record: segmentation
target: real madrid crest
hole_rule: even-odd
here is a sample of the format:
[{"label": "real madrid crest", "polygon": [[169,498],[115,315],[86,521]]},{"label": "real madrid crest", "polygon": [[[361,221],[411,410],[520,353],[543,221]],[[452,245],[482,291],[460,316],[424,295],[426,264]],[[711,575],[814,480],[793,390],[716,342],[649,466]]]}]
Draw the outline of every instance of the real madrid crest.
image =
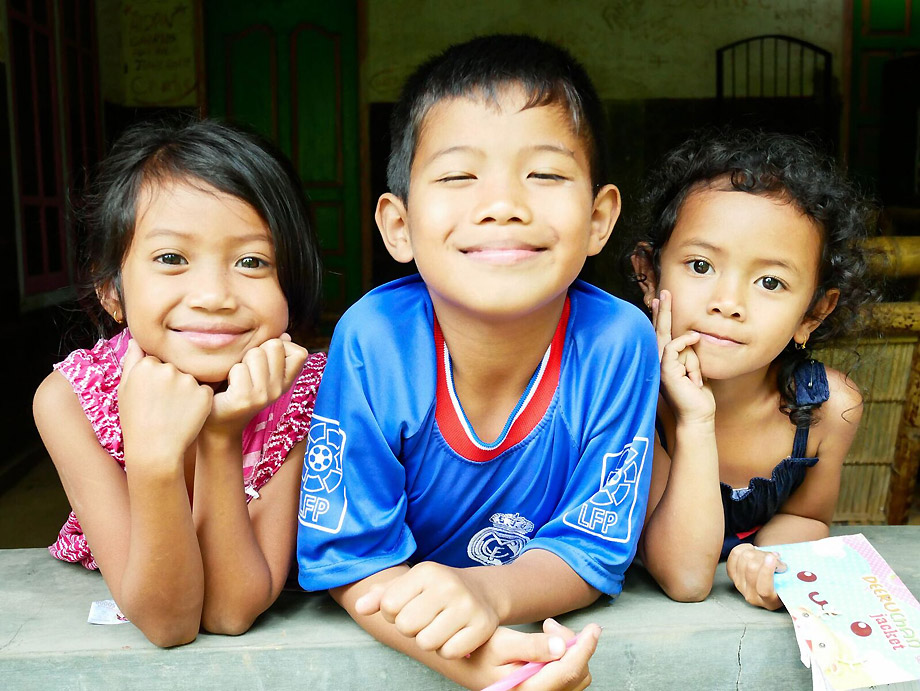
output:
[{"label": "real madrid crest", "polygon": [[495,513],[490,518],[492,525],[477,532],[469,542],[467,552],[470,559],[485,565],[499,565],[509,563],[515,559],[529,540],[529,534],[534,530],[534,523],[517,513]]}]

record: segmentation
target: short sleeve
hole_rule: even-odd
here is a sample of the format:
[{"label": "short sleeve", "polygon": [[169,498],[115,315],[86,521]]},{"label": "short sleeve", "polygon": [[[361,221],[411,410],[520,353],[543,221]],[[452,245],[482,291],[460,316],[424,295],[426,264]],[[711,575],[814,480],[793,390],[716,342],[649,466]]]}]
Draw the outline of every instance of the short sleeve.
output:
[{"label": "short sleeve", "polygon": [[400,412],[407,383],[385,364],[389,356],[395,358],[395,340],[375,333],[375,313],[369,313],[360,301],[338,322],[310,428],[302,478],[297,546],[300,585],[307,590],[327,589],[350,583],[406,561],[414,552],[417,545],[406,523],[405,469],[398,459],[401,440]]},{"label": "short sleeve", "polygon": [[121,377],[120,362],[126,351],[131,337],[126,328],[112,339],[98,341],[92,349],[74,351],[63,361],[53,366],[70,383],[85,415],[89,421],[100,444],[120,465],[124,466],[124,457],[121,428],[118,413],[117,390]]},{"label": "short sleeve", "polygon": [[645,316],[628,306],[626,318],[614,320],[599,333],[595,329],[586,343],[576,344],[571,355],[579,361],[571,366],[581,375],[564,385],[560,405],[579,453],[571,479],[553,516],[537,532],[524,549],[545,549],[558,555],[588,583],[602,592],[616,596],[621,590],[625,571],[633,559],[644,521],[651,475],[653,430],[658,393],[659,369],[654,334]]}]

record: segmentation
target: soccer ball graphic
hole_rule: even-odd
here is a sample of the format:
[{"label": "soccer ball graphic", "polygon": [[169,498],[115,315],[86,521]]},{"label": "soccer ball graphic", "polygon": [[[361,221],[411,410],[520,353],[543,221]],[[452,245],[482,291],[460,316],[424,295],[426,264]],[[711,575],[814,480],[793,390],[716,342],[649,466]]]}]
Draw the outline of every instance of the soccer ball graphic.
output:
[{"label": "soccer ball graphic", "polygon": [[310,449],[308,456],[308,463],[312,471],[316,474],[321,474],[328,470],[332,465],[334,461],[334,457],[332,452],[327,445],[317,444]]},{"label": "soccer ball graphic", "polygon": [[342,463],[346,434],[339,429],[337,422],[314,415],[308,438],[310,443],[306,458],[302,483],[302,490],[309,493],[322,492],[327,494],[333,492],[341,483],[343,479]]}]

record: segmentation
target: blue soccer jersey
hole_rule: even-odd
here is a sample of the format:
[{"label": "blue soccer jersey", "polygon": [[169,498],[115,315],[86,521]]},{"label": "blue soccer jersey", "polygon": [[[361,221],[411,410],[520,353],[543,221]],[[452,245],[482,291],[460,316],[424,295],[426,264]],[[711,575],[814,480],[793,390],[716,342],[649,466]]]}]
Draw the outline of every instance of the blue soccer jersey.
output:
[{"label": "blue soccer jersey", "polygon": [[373,290],[346,312],[335,329],[323,382],[318,395],[305,460],[299,515],[298,557],[300,585],[309,591],[349,584],[393,565],[431,561],[457,567],[508,563],[524,551],[538,547],[558,555],[590,585],[611,595],[621,591],[624,572],[633,557],[645,514],[652,459],[651,443],[658,390],[659,367],[654,334],[647,318],[634,307],[580,281],[571,286],[565,308],[549,348],[497,441],[483,444],[469,424],[453,388],[450,359],[424,283],[416,275]]}]

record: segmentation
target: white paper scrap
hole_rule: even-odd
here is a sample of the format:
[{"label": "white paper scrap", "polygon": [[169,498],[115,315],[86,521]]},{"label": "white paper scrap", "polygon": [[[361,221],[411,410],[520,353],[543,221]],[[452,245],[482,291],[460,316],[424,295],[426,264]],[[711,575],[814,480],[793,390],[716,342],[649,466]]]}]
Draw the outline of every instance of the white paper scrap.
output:
[{"label": "white paper scrap", "polygon": [[114,600],[92,601],[87,623],[101,625],[112,625],[128,623],[130,622],[119,609]]}]

